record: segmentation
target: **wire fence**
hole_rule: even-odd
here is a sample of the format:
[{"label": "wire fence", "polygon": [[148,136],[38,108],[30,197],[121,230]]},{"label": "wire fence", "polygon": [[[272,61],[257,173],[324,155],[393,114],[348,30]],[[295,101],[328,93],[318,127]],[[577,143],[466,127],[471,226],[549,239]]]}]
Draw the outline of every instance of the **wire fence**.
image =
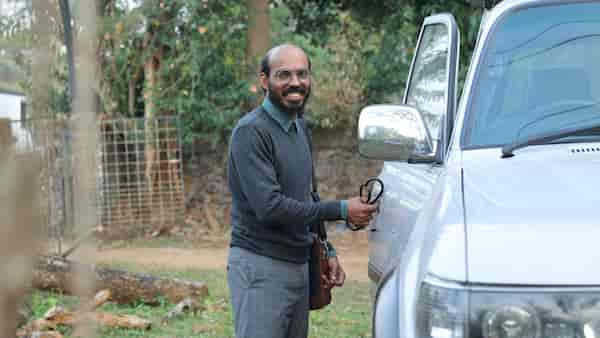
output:
[{"label": "wire fence", "polygon": [[[98,122],[97,129],[76,132],[70,119],[46,119],[19,121],[0,120],[0,147],[11,147],[18,156],[38,156],[45,164],[41,174],[40,196],[48,237],[58,240],[57,252],[62,252],[62,239],[71,234],[74,224],[75,187],[85,187],[95,203],[98,225],[106,238],[129,238],[183,223],[185,209],[183,185],[180,120],[176,115],[151,119],[137,118],[104,119]],[[76,162],[92,158],[97,167],[93,182],[77,182],[78,178],[73,173]],[[72,151],[82,137],[91,137],[97,137],[97,148],[78,152]]]},{"label": "wire fence", "polygon": [[180,224],[183,220],[184,212],[183,177],[182,173],[180,119],[171,116],[151,119],[114,119],[102,121],[100,131],[100,149],[99,154],[101,167],[99,173],[98,211],[101,224],[105,227],[119,229],[121,233],[134,234],[149,230],[156,231],[161,228]]}]

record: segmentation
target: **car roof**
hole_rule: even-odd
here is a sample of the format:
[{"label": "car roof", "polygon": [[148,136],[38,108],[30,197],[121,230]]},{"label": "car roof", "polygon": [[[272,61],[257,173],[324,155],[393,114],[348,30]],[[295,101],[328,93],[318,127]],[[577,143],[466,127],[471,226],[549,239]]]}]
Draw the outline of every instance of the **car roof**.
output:
[{"label": "car roof", "polygon": [[491,9],[486,11],[484,15],[484,26],[493,24],[496,20],[503,16],[503,14],[516,8],[550,4],[565,4],[574,3],[593,2],[600,3],[600,0],[501,0],[496,6]]},{"label": "car roof", "polygon": [[491,11],[503,11],[514,7],[523,5],[528,4],[536,5],[540,4],[559,4],[589,2],[600,2],[597,0],[540,0],[502,0],[497,3]]}]

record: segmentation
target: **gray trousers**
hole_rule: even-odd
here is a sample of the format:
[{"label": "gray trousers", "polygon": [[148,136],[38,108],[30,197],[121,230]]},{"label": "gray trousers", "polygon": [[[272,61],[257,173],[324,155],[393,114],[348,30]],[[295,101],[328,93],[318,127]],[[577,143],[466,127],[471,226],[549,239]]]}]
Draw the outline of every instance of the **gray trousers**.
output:
[{"label": "gray trousers", "polygon": [[309,287],[308,264],[298,264],[282,261],[259,255],[238,247],[231,247],[229,256],[227,270],[227,276],[235,326],[236,338],[304,338],[308,337]]}]

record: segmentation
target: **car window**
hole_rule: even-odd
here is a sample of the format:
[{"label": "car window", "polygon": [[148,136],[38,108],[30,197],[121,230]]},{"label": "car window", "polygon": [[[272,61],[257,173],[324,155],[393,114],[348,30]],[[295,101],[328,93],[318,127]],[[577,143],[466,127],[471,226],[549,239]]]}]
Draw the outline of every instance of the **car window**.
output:
[{"label": "car window", "polygon": [[422,114],[431,135],[434,138],[433,151],[437,150],[437,144],[440,138],[442,121],[446,111],[446,103],[448,74],[447,69],[449,42],[449,38],[448,27],[443,24],[432,24],[424,27],[420,44],[413,68],[411,80],[408,88],[405,103],[417,108]]},{"label": "car window", "polygon": [[581,3],[537,7],[519,10],[505,17],[497,26],[486,49],[480,68],[479,78],[474,87],[474,94],[463,141],[465,148],[474,147],[499,146],[513,142],[514,138],[554,131],[567,126],[600,119],[600,33],[600,4]]}]

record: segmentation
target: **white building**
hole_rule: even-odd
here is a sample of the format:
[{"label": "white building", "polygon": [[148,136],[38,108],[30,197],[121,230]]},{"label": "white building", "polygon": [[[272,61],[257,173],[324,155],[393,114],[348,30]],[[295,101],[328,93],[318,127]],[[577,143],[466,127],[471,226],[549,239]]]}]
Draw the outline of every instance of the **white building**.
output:
[{"label": "white building", "polygon": [[32,147],[32,140],[31,133],[21,121],[22,117],[22,109],[25,98],[23,95],[11,93],[8,93],[0,91],[0,119],[10,119],[11,131],[12,135],[15,139],[16,147],[17,151],[26,151]]}]

